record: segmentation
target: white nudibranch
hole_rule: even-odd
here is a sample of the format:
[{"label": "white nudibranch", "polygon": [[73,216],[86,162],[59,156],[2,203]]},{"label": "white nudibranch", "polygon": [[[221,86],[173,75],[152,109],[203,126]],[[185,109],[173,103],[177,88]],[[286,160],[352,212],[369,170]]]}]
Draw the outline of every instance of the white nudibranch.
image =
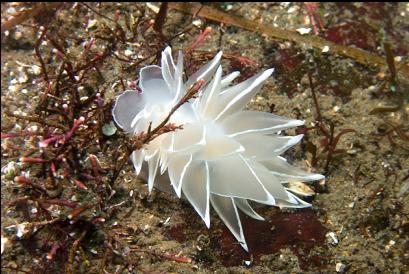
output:
[{"label": "white nudibranch", "polygon": [[210,204],[245,250],[248,251],[239,215],[239,210],[251,217],[260,220],[265,220],[253,210],[247,200],[251,200],[264,204],[281,207],[300,208],[311,206],[292,193],[287,183],[321,180],[325,177],[319,174],[312,174],[292,166],[280,155],[301,140],[304,135],[290,136],[279,135],[279,131],[303,125],[304,121],[287,118],[264,112],[245,110],[245,106],[260,89],[264,81],[272,75],[274,69],[269,69],[236,85],[231,85],[232,81],[238,76],[240,72],[234,72],[222,78],[221,51],[211,61],[189,77],[187,81],[183,82],[183,53],[179,51],[177,63],[173,61],[170,46],[162,52],[161,66],[152,65],[142,68],[140,72],[139,85],[142,92],[126,91],[117,98],[113,111],[114,120],[124,130],[132,134],[137,134],[148,129],[150,122],[152,128],[160,124],[193,84],[202,79],[204,83],[198,92],[198,96],[180,107],[171,117],[169,122],[184,128],[160,135],[143,148],[132,153],[131,158],[137,174],[148,173],[147,179],[149,192],[155,186],[161,188],[164,182],[171,186],[178,197],[183,196],[189,201],[208,227],[210,226]]}]

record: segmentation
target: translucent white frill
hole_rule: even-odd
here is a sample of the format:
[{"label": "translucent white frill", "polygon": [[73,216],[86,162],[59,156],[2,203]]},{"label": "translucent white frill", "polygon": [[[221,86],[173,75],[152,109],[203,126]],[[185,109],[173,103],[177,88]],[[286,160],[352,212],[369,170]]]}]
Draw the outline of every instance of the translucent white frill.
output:
[{"label": "translucent white frill", "polygon": [[218,53],[212,60],[183,82],[183,54],[179,51],[177,64],[174,63],[170,47],[166,47],[162,54],[161,66],[148,66],[141,69],[139,81],[142,92],[126,91],[117,98],[113,111],[114,120],[124,130],[132,134],[147,130],[150,121],[154,127],[163,121],[172,108],[196,81],[203,79],[205,83],[195,99],[183,105],[172,115],[170,122],[179,125],[183,125],[183,129],[161,135],[141,150],[132,152],[131,158],[138,175],[145,161],[148,165],[148,187],[151,192],[157,178],[166,175],[175,192],[180,198],[182,193],[202,218],[207,226],[210,227],[210,204],[246,251],[248,250],[240,220],[238,209],[252,218],[263,220],[252,208],[247,200],[252,200],[260,203],[282,207],[301,208],[311,206],[286,189],[283,184],[290,182],[319,180],[325,177],[319,174],[312,174],[291,166],[279,155],[300,141],[303,136],[282,136],[277,133],[282,130],[302,125],[303,121],[282,117],[268,113],[244,110],[247,103],[258,92],[262,85],[273,73],[273,69],[269,69],[241,83],[231,86],[232,81],[240,74],[236,71],[223,78],[220,63],[222,52]]}]

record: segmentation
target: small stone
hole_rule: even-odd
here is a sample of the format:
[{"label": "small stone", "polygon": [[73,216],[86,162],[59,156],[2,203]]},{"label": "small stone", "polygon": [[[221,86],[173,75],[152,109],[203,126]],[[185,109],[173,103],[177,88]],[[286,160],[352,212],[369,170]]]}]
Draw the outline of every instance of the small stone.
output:
[{"label": "small stone", "polygon": [[298,6],[293,6],[289,8],[287,12],[288,13],[292,13],[298,10]]},{"label": "small stone", "polygon": [[376,86],[372,85],[368,87],[368,91],[371,91],[369,92],[374,91],[376,90]]},{"label": "small stone", "polygon": [[32,73],[35,75],[40,75],[42,70],[41,71],[41,67],[36,65],[32,65],[34,66],[31,66]]},{"label": "small stone", "polygon": [[340,262],[339,262],[335,264],[337,265],[336,266],[335,269],[336,267],[336,272],[341,273],[343,273],[345,271],[346,267],[346,265]]},{"label": "small stone", "polygon": [[9,15],[15,16],[19,15],[18,14],[17,10],[13,7],[9,7],[6,11]]},{"label": "small stone", "polygon": [[127,50],[124,51],[124,55],[128,57],[134,54],[132,50],[127,49]]},{"label": "small stone", "polygon": [[38,128],[38,126],[37,125],[33,125],[27,128],[28,133],[29,132],[37,132]]},{"label": "small stone", "polygon": [[402,56],[395,56],[394,59],[395,62],[401,62],[402,60]]},{"label": "small stone", "polygon": [[13,179],[18,171],[19,170],[18,167],[17,163],[13,161],[11,161],[5,166],[1,169],[1,171],[4,175],[5,174],[6,179]]},{"label": "small stone", "polygon": [[202,20],[201,19],[197,19],[195,20],[191,23],[197,27],[201,27],[202,23]]},{"label": "small stone", "polygon": [[229,4],[227,5],[226,6],[226,11],[228,11],[233,9],[233,5]]},{"label": "small stone", "polygon": [[21,85],[19,84],[15,84],[17,85],[10,85],[8,88],[10,92],[17,92],[21,89]]},{"label": "small stone", "polygon": [[390,240],[386,246],[385,245],[385,250],[388,251],[392,248],[391,247],[395,245],[397,243],[393,240]]},{"label": "small stone", "polygon": [[22,35],[23,36],[22,32],[18,31],[17,30],[14,34],[14,38],[17,40],[21,39]]},{"label": "small stone", "polygon": [[117,129],[114,123],[111,121],[109,124],[105,123],[102,128],[102,133],[106,136],[111,136],[115,134],[117,130]]},{"label": "small stone", "polygon": [[142,229],[142,230],[145,235],[149,234],[151,228],[150,225],[146,224]]},{"label": "small stone", "polygon": [[28,77],[25,73],[21,73],[18,78],[19,79],[17,79],[20,84],[28,82]]},{"label": "small stone", "polygon": [[330,48],[329,46],[324,46],[322,50],[323,53],[329,52]]}]

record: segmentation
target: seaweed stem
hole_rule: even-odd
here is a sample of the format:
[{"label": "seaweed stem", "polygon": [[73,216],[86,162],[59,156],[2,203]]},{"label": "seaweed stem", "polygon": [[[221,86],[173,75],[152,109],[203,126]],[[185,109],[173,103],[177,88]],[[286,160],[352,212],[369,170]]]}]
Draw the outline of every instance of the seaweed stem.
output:
[{"label": "seaweed stem", "polygon": [[317,116],[316,120],[320,122],[322,122],[322,118],[320,109],[316,95],[314,85],[312,79],[311,73],[312,72],[308,71],[308,77],[311,90],[313,98]]},{"label": "seaweed stem", "polygon": [[88,231],[88,228],[87,228],[83,230],[80,235],[74,242],[70,250],[67,264],[66,271],[68,274],[72,274],[74,273],[73,269],[73,265],[75,254],[81,242],[85,236]]},{"label": "seaweed stem", "polygon": [[[162,2],[158,13],[155,18],[155,22],[153,26],[153,29],[157,32],[158,32],[161,37],[164,38],[163,31],[163,27],[165,22],[168,8],[168,2]],[[162,39],[164,40],[166,39]]]}]

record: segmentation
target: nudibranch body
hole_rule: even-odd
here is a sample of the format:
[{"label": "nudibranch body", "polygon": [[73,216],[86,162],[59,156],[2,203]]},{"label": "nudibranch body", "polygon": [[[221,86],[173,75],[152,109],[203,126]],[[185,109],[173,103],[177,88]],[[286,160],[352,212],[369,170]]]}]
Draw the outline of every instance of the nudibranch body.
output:
[{"label": "nudibranch body", "polygon": [[161,66],[152,65],[142,68],[140,72],[139,85],[142,92],[126,91],[117,98],[113,111],[114,120],[124,130],[132,134],[137,134],[148,129],[150,122],[152,128],[160,124],[191,86],[199,80],[204,80],[204,84],[199,91],[197,97],[182,105],[170,118],[170,122],[184,127],[177,130],[160,135],[143,148],[132,153],[131,158],[138,175],[145,161],[148,165],[148,188],[151,192],[159,175],[166,176],[178,197],[182,195],[189,201],[208,227],[210,226],[210,205],[214,209],[245,250],[248,250],[239,215],[239,210],[258,220],[265,220],[249,205],[248,200],[273,206],[299,208],[311,206],[291,192],[285,185],[292,182],[320,180],[325,177],[319,174],[312,174],[292,166],[283,158],[279,156],[302,139],[303,135],[291,136],[283,136],[278,133],[283,130],[305,124],[302,120],[291,119],[263,112],[245,110],[245,106],[260,89],[264,81],[271,76],[273,69],[269,69],[236,85],[230,85],[240,72],[234,72],[223,77],[220,63],[222,52],[218,53],[212,60],[183,82],[183,55],[180,51],[175,65],[169,46],[162,53]]}]

